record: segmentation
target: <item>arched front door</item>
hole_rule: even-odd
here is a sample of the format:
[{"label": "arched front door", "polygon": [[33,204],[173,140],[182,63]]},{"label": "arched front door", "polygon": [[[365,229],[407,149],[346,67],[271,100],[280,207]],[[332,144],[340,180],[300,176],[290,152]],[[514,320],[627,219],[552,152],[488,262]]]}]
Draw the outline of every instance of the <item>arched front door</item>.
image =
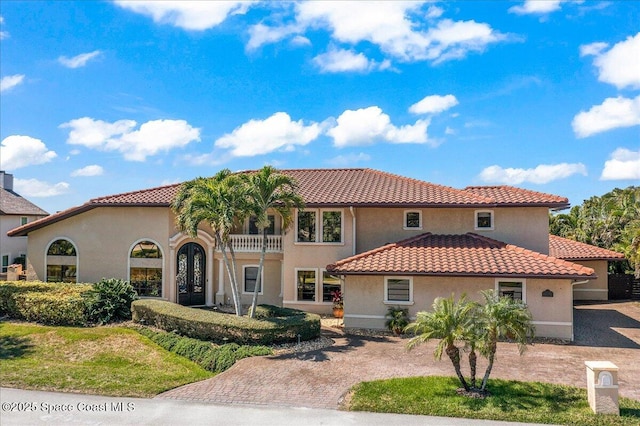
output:
[{"label": "arched front door", "polygon": [[177,256],[177,273],[176,280],[178,295],[178,303],[185,306],[196,305],[205,305],[205,275],[206,262],[204,249],[199,244],[191,242],[184,245],[179,249]]}]

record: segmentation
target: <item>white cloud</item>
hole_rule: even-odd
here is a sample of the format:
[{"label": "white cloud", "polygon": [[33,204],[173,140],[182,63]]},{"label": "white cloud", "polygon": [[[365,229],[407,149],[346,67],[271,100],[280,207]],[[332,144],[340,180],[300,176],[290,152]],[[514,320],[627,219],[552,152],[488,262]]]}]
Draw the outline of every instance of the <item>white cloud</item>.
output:
[{"label": "white cloud", "polygon": [[338,49],[332,46],[327,52],[319,55],[313,59],[314,63],[319,67],[322,72],[334,73],[341,72],[367,72],[376,69],[381,69],[388,68],[390,64],[387,60],[381,64],[369,59],[362,53],[357,53],[352,50]]},{"label": "white cloud", "polygon": [[73,171],[71,174],[72,177],[85,177],[98,176],[103,175],[104,171],[102,167],[98,165],[89,165],[82,168]]},{"label": "white cloud", "polygon": [[619,180],[636,179],[640,180],[640,148],[638,151],[634,151],[624,148],[618,148],[611,154],[611,158],[606,161],[600,179],[603,180]]},{"label": "white cloud", "polygon": [[360,152],[362,153],[355,154],[339,155],[328,160],[325,162],[335,167],[352,167],[356,164],[370,161],[371,159],[370,155]]},{"label": "white cloud", "polygon": [[53,184],[35,179],[24,179],[14,178],[14,187],[16,192],[23,196],[28,198],[35,197],[48,197],[61,195],[67,193],[69,190],[69,184],[65,182],[61,182]]},{"label": "white cloud", "polygon": [[160,152],[182,147],[193,141],[200,141],[200,129],[192,127],[184,120],[153,120],[142,124],[138,130],[133,130],[137,124],[134,120],[121,120],[110,123],[88,117],[84,117],[61,124],[60,128],[71,128],[67,142],[72,145],[79,145],[104,151],[116,151],[122,153],[126,161],[145,161],[147,156],[153,156]]},{"label": "white cloud", "polygon": [[212,28],[220,24],[230,15],[243,14],[257,2],[239,1],[206,1],[180,0],[176,1],[152,0],[141,1],[137,0],[115,0],[116,4],[137,13],[149,16],[158,24],[168,24],[188,30],[196,30],[200,31]]},{"label": "white cloud", "polygon": [[66,67],[74,69],[76,68],[83,67],[87,64],[88,61],[97,57],[101,54],[101,50],[94,50],[96,51],[80,54],[70,58],[65,56],[61,56],[58,58],[58,62]]},{"label": "white cloud", "polygon": [[590,55],[595,55],[594,64],[598,69],[599,73],[598,80],[615,86],[619,89],[626,88],[631,88],[636,89],[640,88],[640,32],[634,36],[630,36],[625,40],[615,44],[612,48],[605,52],[603,51],[609,46],[605,43],[599,42],[581,46],[580,51],[581,56]]},{"label": "white cloud", "polygon": [[12,135],[5,138],[0,145],[0,169],[5,170],[15,170],[26,166],[43,164],[49,162],[58,155],[55,152],[48,149],[41,140],[27,136],[17,135]]},{"label": "white cloud", "polygon": [[433,19],[438,18],[444,13],[443,9],[437,6],[430,6],[427,11],[426,17],[429,18]]},{"label": "white cloud", "polygon": [[448,135],[455,135],[457,132],[452,128],[447,126],[445,130],[445,134]]},{"label": "white cloud", "polygon": [[321,125],[315,122],[305,126],[302,120],[292,121],[289,115],[284,112],[278,112],[264,120],[257,120],[253,119],[234,129],[232,133],[224,135],[215,142],[215,147],[231,149],[231,155],[240,157],[266,154],[278,150],[292,151],[297,146],[303,146],[316,139],[321,134]]},{"label": "white cloud", "polygon": [[[425,14],[422,10],[424,2],[403,1],[385,2],[367,2],[355,1],[323,2],[314,1],[297,3],[295,7],[295,22],[270,26],[260,23],[249,29],[250,39],[246,46],[249,51],[265,44],[274,43],[292,35],[302,33],[310,29],[316,30],[320,29],[329,30],[333,41],[354,46],[366,41],[379,47],[384,54],[403,61],[414,61],[429,60],[436,62],[461,58],[471,51],[483,51],[487,45],[508,39],[505,35],[494,30],[487,24],[470,21],[452,21],[447,19],[439,21],[436,26],[423,31]],[[441,10],[431,8],[426,13],[434,18],[440,15]]]},{"label": "white cloud", "polygon": [[562,0],[527,0],[521,5],[513,6],[509,8],[509,12],[514,13],[521,15],[526,14],[546,14],[560,9]]},{"label": "white cloud", "polygon": [[[9,33],[5,31],[0,31],[0,40],[4,39],[9,37]],[[4,19],[1,15],[0,17],[0,25],[3,24],[4,24]]]},{"label": "white cloud", "polygon": [[479,176],[481,180],[486,182],[506,184],[512,185],[527,182],[538,184],[543,184],[568,177],[577,174],[587,175],[587,170],[584,164],[580,163],[559,163],[561,164],[547,165],[543,164],[531,169],[513,168],[502,168],[501,166],[495,165],[483,169]]},{"label": "white cloud", "polygon": [[606,98],[602,104],[593,106],[589,111],[582,111],[575,116],[572,122],[574,132],[578,138],[584,138],[599,133],[614,129],[640,125],[640,95],[635,98],[631,99],[620,96],[616,98]]},{"label": "white cloud", "polygon": [[15,75],[7,76],[3,77],[0,81],[0,92],[3,92],[12,88],[22,83],[24,79],[25,76],[21,74],[17,74]]},{"label": "white cloud", "polygon": [[410,106],[409,111],[414,114],[436,114],[451,108],[459,103],[454,95],[449,94],[444,96],[438,95],[433,95],[427,96],[420,101]]},{"label": "white cloud", "polygon": [[378,141],[384,141],[394,143],[424,143],[428,142],[427,128],[430,120],[419,120],[413,125],[408,125],[397,127],[391,123],[390,117],[376,106],[355,110],[345,110],[336,121],[336,125],[327,131],[327,134],[333,138],[335,147],[357,146],[370,145]]}]

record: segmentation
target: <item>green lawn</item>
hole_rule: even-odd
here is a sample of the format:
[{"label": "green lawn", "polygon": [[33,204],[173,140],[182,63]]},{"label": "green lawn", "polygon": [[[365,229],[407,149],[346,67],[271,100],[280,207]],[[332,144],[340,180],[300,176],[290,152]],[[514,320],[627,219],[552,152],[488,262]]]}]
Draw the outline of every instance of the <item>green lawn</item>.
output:
[{"label": "green lawn", "polygon": [[415,377],[363,382],[353,387],[350,400],[345,408],[352,411],[363,411],[414,414],[452,417],[572,425],[640,425],[640,401],[624,398],[620,398],[621,416],[594,415],[587,402],[586,390],[572,387],[533,382],[524,382],[497,380],[490,380],[488,388],[493,394],[485,399],[475,399],[457,395],[455,390],[460,386],[457,379],[452,377]]},{"label": "green lawn", "polygon": [[212,377],[211,373],[185,358],[168,352],[135,331],[120,327],[101,327],[89,328],[55,327],[16,323],[0,322],[0,382],[2,386],[29,389],[87,393],[100,395],[150,397],[178,386]]}]

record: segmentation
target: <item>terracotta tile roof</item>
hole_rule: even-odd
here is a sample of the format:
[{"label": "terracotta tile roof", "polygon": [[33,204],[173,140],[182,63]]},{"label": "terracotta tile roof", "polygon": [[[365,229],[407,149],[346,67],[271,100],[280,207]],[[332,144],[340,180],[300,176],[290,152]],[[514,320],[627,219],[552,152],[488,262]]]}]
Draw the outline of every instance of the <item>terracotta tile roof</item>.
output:
[{"label": "terracotta tile roof", "polygon": [[502,185],[500,186],[468,186],[464,190],[473,194],[493,199],[497,204],[506,205],[533,205],[537,204],[550,207],[562,208],[570,206],[567,198],[535,191]]},{"label": "terracotta tile roof", "polygon": [[553,235],[549,235],[549,248],[550,255],[561,259],[570,260],[621,260],[625,258],[624,254],[595,246]]},{"label": "terracotta tile roof", "polygon": [[[279,171],[295,178],[299,186],[299,192],[309,207],[328,206],[380,207],[387,206],[418,207],[484,207],[526,205],[557,207],[567,201],[565,198],[509,187],[491,187],[498,188],[483,195],[480,186],[462,190],[426,182],[372,169],[359,168],[357,169],[293,169]],[[9,235],[25,235],[29,232],[89,209],[102,206],[169,206],[179,188],[180,184],[165,186],[95,198],[79,207],[75,207],[40,221],[36,221],[10,231]]]},{"label": "terracotta tile roof", "polygon": [[426,233],[415,237],[391,244],[348,258],[327,266],[327,270],[335,273],[347,275],[354,274],[387,274],[410,275],[512,277],[570,278],[575,279],[595,277],[594,270],[586,267],[472,233],[457,235],[437,235]]},{"label": "terracotta tile roof", "polygon": [[48,213],[18,194],[4,188],[0,188],[0,214],[9,215],[21,215],[44,216],[48,215]]}]

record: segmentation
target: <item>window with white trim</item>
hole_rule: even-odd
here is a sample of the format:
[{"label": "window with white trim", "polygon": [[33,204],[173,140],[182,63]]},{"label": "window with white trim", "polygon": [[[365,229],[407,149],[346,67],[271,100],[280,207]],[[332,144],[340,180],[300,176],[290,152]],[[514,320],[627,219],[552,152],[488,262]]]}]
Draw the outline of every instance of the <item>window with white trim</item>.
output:
[{"label": "window with white trim", "polygon": [[[252,265],[244,265],[243,268],[243,292],[253,294],[255,289],[256,284],[258,275],[258,266]],[[259,294],[263,294],[262,290],[263,284],[263,278],[261,280],[258,291]]]},{"label": "window with white trim", "polygon": [[[261,234],[262,233],[258,226],[257,221],[257,216],[251,216],[248,220],[248,233],[252,235]],[[275,215],[266,215],[270,225],[266,228],[267,232],[267,235],[275,235]]]},{"label": "window with white trim", "polygon": [[131,284],[137,292],[139,296],[146,297],[162,297],[163,266],[162,253],[161,249],[155,242],[148,240],[143,240],[136,243],[133,247],[130,253],[130,261],[129,280]]},{"label": "window with white trim", "polygon": [[57,239],[50,244],[47,250],[46,257],[46,282],[60,282],[75,283],[77,279],[77,253],[75,245],[69,240],[65,239]]},{"label": "window with white trim", "polygon": [[316,279],[317,273],[316,269],[296,269],[297,297],[297,301],[316,301]]},{"label": "window with white trim", "polygon": [[0,268],[0,273],[7,273],[9,264],[9,261],[10,255],[6,254],[7,255],[2,255]]},{"label": "window with white trim", "polygon": [[474,230],[494,230],[494,212],[491,210],[476,210],[474,215],[475,219]]},{"label": "window with white trim", "polygon": [[404,213],[404,218],[403,229],[408,230],[418,230],[422,229],[422,212],[419,210],[405,210]]},{"label": "window with white trim", "polygon": [[343,239],[343,214],[341,210],[327,210],[329,209],[309,210],[298,211],[296,218],[297,242],[306,243],[341,243]]},{"label": "window with white trim", "polygon": [[385,277],[384,282],[384,302],[392,304],[413,304],[413,277]]},{"label": "window with white trim", "polygon": [[22,216],[20,219],[20,225],[22,226],[28,223],[28,218],[26,216]]},{"label": "window with white trim", "polygon": [[500,297],[508,297],[513,299],[522,301],[526,303],[526,285],[525,281],[508,281],[496,281],[496,291]]},{"label": "window with white trim", "polygon": [[332,274],[324,270],[322,273],[323,280],[322,285],[322,302],[333,302],[333,293],[336,291],[341,291],[342,289],[340,277],[337,275]]}]

